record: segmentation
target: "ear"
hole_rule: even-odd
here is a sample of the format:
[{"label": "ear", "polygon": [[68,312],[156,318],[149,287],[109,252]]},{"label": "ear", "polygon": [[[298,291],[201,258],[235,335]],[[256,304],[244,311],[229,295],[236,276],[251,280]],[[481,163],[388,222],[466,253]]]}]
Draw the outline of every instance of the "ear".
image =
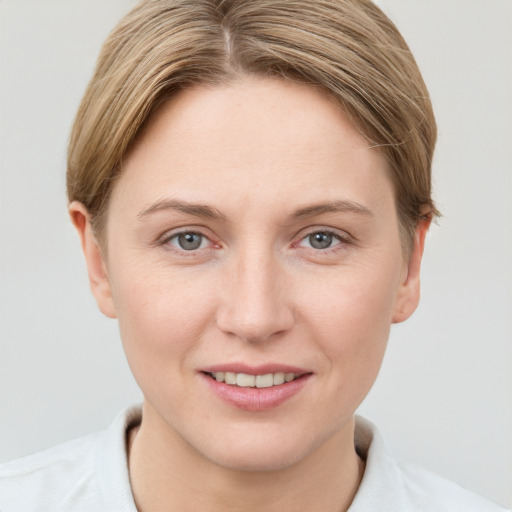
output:
[{"label": "ear", "polygon": [[74,201],[69,204],[69,213],[73,224],[78,232],[86,262],[90,286],[92,292],[102,313],[108,317],[112,318],[116,318],[116,313],[106,266],[100,246],[93,232],[90,220],[90,215],[86,207],[80,202]]},{"label": "ear", "polygon": [[421,264],[424,248],[425,238],[431,222],[431,218],[420,220],[417,225],[413,242],[413,246],[408,261],[404,266],[404,270],[397,296],[392,322],[399,323],[404,321],[409,318],[416,309],[418,305],[420,297],[420,272]]}]

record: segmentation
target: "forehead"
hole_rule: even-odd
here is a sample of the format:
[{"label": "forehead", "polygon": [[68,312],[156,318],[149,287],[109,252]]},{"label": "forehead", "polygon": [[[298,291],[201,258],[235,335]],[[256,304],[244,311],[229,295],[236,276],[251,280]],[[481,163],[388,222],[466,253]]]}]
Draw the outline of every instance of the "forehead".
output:
[{"label": "forehead", "polygon": [[[264,78],[248,76],[223,85],[212,86],[198,85],[185,89],[163,105],[149,121],[138,140],[157,139],[181,137],[181,144],[187,140],[193,143],[196,138],[206,134],[210,138],[217,133],[215,141],[220,146],[242,142],[247,138],[267,142],[267,150],[287,143],[307,149],[317,149],[318,138],[329,134],[329,140],[335,140],[340,149],[368,149],[369,142],[357,131],[336,102],[323,88],[275,78]],[[233,137],[228,141],[224,136],[229,134]]]},{"label": "forehead", "polygon": [[226,85],[192,87],[183,91],[163,106],[149,121],[124,161],[121,177],[113,192],[122,189],[125,196],[131,189],[139,197],[156,200],[162,194],[185,194],[195,201],[212,198],[212,193],[221,190],[228,194],[265,201],[282,202],[283,192],[299,194],[302,202],[314,201],[319,193],[336,196],[346,194],[352,195],[351,200],[367,200],[378,191],[377,183],[381,181],[389,187],[384,159],[377,149],[369,147],[367,140],[357,131],[338,105],[320,88],[277,79],[247,77]]}]

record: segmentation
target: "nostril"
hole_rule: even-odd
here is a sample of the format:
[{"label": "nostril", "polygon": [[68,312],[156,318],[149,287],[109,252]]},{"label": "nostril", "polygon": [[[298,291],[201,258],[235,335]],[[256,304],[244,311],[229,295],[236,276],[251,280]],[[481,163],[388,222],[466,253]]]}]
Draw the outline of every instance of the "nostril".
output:
[{"label": "nostril", "polygon": [[259,342],[267,340],[278,334],[289,330],[294,322],[293,314],[288,302],[283,295],[283,290],[289,289],[282,280],[285,274],[277,267],[278,263],[273,256],[264,257],[251,254],[236,260],[236,267],[222,291],[221,304],[217,312],[217,325],[220,330],[249,342]]}]

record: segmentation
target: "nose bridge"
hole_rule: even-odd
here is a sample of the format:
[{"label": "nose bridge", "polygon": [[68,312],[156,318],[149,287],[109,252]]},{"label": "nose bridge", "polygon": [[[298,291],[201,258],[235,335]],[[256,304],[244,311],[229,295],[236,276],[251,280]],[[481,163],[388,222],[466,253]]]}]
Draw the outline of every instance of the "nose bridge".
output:
[{"label": "nose bridge", "polygon": [[269,245],[254,240],[238,250],[232,259],[224,289],[224,300],[218,316],[218,323],[221,330],[228,332],[248,341],[259,341],[267,339],[275,334],[288,330],[293,322],[293,314],[288,301],[283,270],[278,257]]}]

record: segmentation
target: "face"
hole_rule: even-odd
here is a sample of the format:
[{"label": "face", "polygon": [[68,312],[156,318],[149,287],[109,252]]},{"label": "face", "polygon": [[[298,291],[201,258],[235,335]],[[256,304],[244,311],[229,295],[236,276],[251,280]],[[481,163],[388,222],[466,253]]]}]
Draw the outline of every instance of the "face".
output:
[{"label": "face", "polygon": [[108,216],[106,257],[102,259],[90,231],[86,214],[75,204],[74,219],[82,234],[93,291],[104,314],[118,318],[126,356],[145,397],[145,422],[163,437],[184,442],[200,456],[221,466],[242,469],[273,469],[289,466],[310,456],[334,439],[346,438],[350,444],[353,413],[374,382],[381,363],[392,322],[404,320],[416,308],[417,276],[424,232],[419,228],[410,260],[403,257],[393,193],[383,157],[357,131],[327,96],[315,89],[274,79],[245,78],[228,86],[190,88],[158,111],[123,163],[122,174],[114,186]]}]

